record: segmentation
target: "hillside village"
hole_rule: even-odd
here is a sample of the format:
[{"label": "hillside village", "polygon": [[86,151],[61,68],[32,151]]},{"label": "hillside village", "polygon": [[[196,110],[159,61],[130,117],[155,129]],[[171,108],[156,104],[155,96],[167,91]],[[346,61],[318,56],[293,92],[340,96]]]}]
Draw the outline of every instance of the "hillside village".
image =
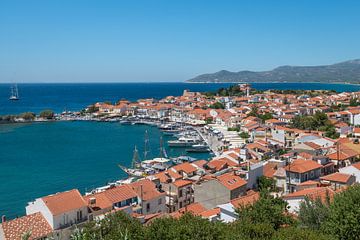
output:
[{"label": "hillside village", "polygon": [[0,239],[21,239],[22,235],[31,229],[31,239],[44,239],[49,236],[61,234],[62,239],[68,239],[76,226],[80,227],[89,221],[103,219],[106,215],[121,211],[145,224],[149,223],[154,219],[166,216],[178,218],[188,212],[211,221],[234,222],[238,217],[236,208],[256,202],[259,198],[259,179],[270,179],[273,184],[271,194],[287,202],[289,214],[296,215],[302,202],[308,197],[324,199],[324,195],[332,197],[352,185],[360,182],[360,101],[360,92],[348,92],[340,93],[323,91],[293,92],[254,91],[249,84],[238,84],[225,94],[218,92],[212,94],[186,91],[180,96],[168,96],[161,100],[151,99],[140,99],[135,102],[121,100],[115,104],[109,103],[96,103],[88,107],[83,112],[59,115],[59,119],[122,119],[135,118],[139,121],[153,121],[177,122],[193,126],[207,139],[216,136],[217,144],[207,141],[214,154],[213,158],[180,163],[160,172],[140,178],[133,182],[111,186],[95,193],[84,195],[78,190],[74,189],[35,199],[26,206],[26,216],[8,220],[3,215],[0,227]]}]

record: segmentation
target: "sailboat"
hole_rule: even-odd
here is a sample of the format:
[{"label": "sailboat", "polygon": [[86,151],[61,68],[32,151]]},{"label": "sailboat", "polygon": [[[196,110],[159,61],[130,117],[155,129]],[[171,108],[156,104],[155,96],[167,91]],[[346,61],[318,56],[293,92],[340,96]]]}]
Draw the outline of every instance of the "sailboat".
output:
[{"label": "sailboat", "polygon": [[19,100],[19,96],[18,89],[16,84],[13,84],[15,85],[11,86],[11,94],[9,98],[9,100],[10,100],[14,101]]},{"label": "sailboat", "polygon": [[165,150],[163,147],[163,142],[161,137],[160,140],[160,157],[148,160],[147,159],[149,151],[149,142],[148,133],[146,130],[145,135],[144,158],[143,162],[140,160],[138,151],[136,147],[135,145],[135,147],[132,161],[132,165],[131,168],[128,168],[123,166],[119,164],[118,166],[125,172],[130,176],[139,177],[143,177],[149,175],[155,174],[157,172],[162,171],[168,168],[169,166],[168,162],[171,161],[165,157],[167,157],[167,155]]},{"label": "sailboat", "polygon": [[119,164],[118,165],[120,168],[130,176],[139,177],[143,177],[145,174],[144,170],[141,167],[141,162],[140,160],[138,151],[136,146],[135,145],[131,167],[132,168],[128,168]]}]

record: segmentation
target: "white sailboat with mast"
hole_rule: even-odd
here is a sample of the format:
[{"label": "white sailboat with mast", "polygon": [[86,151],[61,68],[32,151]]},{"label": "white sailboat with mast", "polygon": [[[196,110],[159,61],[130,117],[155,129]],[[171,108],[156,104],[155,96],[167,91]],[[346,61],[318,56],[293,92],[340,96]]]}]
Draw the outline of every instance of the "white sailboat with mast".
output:
[{"label": "white sailboat with mast", "polygon": [[10,94],[9,100],[10,100],[14,101],[19,100],[19,96],[17,84],[15,84],[11,86],[11,96]]},{"label": "white sailboat with mast", "polygon": [[135,147],[132,161],[132,165],[131,168],[128,168],[123,166],[119,164],[118,166],[125,172],[130,176],[139,177],[143,177],[149,175],[154,174],[157,172],[162,171],[168,168],[169,167],[168,162],[170,161],[167,157],[166,151],[163,147],[163,142],[161,137],[160,140],[160,157],[148,160],[149,146],[149,140],[148,133],[149,132],[145,131],[144,154],[144,160],[142,161],[140,160],[138,151],[136,147],[135,145]]}]

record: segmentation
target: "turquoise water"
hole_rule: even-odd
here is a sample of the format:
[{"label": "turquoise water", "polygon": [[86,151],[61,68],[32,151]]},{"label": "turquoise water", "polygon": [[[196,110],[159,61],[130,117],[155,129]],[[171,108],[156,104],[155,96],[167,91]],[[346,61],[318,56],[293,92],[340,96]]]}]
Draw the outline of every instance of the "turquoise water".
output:
[{"label": "turquoise water", "polygon": [[[39,197],[61,191],[76,188],[83,192],[87,189],[104,185],[109,182],[127,177],[116,164],[130,165],[134,148],[136,144],[141,154],[143,148],[145,130],[148,130],[150,143],[150,156],[155,157],[159,156],[160,138],[161,133],[157,128],[143,125],[121,125],[117,123],[89,122],[52,122],[50,123],[20,124],[14,125],[0,125],[0,209],[0,215],[5,215],[11,218],[25,213],[25,206],[27,202]],[[167,149],[169,156],[178,156],[184,153],[182,149]],[[207,159],[209,154],[195,154],[191,156],[201,159]],[[168,137],[164,136],[165,148]]]}]

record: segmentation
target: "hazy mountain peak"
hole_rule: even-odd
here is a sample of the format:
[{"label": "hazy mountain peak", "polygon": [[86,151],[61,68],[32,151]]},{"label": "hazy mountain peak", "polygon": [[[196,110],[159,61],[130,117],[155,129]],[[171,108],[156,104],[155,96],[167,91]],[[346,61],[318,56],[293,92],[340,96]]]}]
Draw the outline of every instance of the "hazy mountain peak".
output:
[{"label": "hazy mountain peak", "polygon": [[330,65],[314,66],[292,66],[288,65],[280,66],[270,71],[255,72],[251,71],[247,71],[231,72],[226,70],[222,70],[214,73],[203,74],[186,81],[191,82],[318,82],[329,83],[333,82],[353,83],[360,84],[360,59],[355,59]]}]

